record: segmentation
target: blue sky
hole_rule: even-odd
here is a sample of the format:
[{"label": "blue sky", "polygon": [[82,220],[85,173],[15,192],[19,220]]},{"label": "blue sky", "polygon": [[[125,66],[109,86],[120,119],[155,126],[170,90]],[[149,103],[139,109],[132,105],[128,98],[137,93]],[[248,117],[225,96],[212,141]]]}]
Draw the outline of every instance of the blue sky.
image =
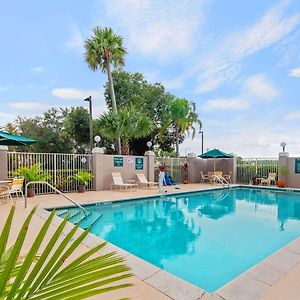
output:
[{"label": "blue sky", "polygon": [[[216,147],[248,157],[276,156],[280,149],[279,143],[284,140],[290,153],[300,156],[300,1],[262,0],[217,0],[179,1],[163,0],[57,1],[11,1],[1,3],[0,20],[1,51],[0,60],[0,125],[12,120],[18,115],[31,116],[40,114],[51,106],[68,106],[85,105],[82,99],[89,95],[94,96],[94,108],[96,116],[104,111],[103,86],[106,80],[106,75],[89,70],[83,58],[83,42],[91,33],[91,28],[95,26],[111,26],[115,32],[124,37],[124,44],[128,52],[125,69],[134,72],[142,72],[150,82],[162,82],[168,90],[180,97],[184,97],[197,103],[197,109],[204,126],[205,148]],[[193,140],[189,138],[181,145],[181,152],[200,152],[200,135]]]}]

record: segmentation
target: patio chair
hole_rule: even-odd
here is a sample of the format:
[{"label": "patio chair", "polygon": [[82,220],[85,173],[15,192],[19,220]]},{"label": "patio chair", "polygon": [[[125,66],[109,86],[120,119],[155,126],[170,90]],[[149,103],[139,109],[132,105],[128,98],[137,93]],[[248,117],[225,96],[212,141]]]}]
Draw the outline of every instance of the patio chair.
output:
[{"label": "patio chair", "polygon": [[0,185],[0,200],[3,201],[3,199],[6,203],[7,201],[10,197],[9,196],[9,186],[5,185]]},{"label": "patio chair", "polygon": [[207,175],[204,175],[203,171],[200,171],[200,183],[205,183],[205,181],[210,182],[210,177],[207,173]]},{"label": "patio chair", "polygon": [[232,171],[230,171],[229,174],[224,174],[223,176],[227,182],[231,183]]},{"label": "patio chair", "polygon": [[275,185],[276,185],[276,181],[277,173],[269,173],[267,178],[260,178],[260,182],[263,186],[264,184],[268,185],[271,185],[273,183]]},{"label": "patio chair", "polygon": [[13,177],[11,184],[9,186],[9,196],[12,202],[13,202],[12,195],[14,195],[14,193],[17,197],[18,199],[19,195],[21,195],[23,200],[25,200],[23,192],[24,177],[15,177],[14,179]]},{"label": "patio chair", "polygon": [[[138,185],[134,183],[124,183],[122,177],[120,173],[112,173],[113,184],[112,182],[110,185],[112,191],[114,187],[117,188],[119,188],[121,190],[133,190],[138,188]],[[132,182],[132,180],[129,181]]]},{"label": "patio chair", "polygon": [[158,182],[149,182],[143,173],[136,173],[136,175],[138,179],[139,183],[138,183],[140,187],[153,188],[157,187],[158,186]]}]

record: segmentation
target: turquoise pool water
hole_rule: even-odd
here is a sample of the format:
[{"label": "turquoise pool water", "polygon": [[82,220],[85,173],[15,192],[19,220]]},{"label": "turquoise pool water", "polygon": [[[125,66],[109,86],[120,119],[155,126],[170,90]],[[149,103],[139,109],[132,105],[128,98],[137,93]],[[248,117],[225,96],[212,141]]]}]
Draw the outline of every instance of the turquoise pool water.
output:
[{"label": "turquoise pool water", "polygon": [[271,191],[261,189],[241,188],[233,188],[204,192],[180,194],[176,196],[166,195],[148,199],[131,200],[121,202],[89,206],[85,208],[92,214],[102,214],[101,218],[93,224],[91,232],[96,235],[157,266],[209,292],[213,292],[300,235],[300,193]]}]

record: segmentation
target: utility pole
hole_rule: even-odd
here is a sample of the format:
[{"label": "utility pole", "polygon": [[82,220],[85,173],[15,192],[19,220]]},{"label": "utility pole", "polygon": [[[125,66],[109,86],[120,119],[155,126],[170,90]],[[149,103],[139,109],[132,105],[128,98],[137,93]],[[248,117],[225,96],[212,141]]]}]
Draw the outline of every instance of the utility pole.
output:
[{"label": "utility pole", "polygon": [[89,123],[90,139],[90,151],[92,154],[93,144],[93,126],[92,121],[93,123],[92,114],[92,97],[90,96],[83,100],[89,102]]}]

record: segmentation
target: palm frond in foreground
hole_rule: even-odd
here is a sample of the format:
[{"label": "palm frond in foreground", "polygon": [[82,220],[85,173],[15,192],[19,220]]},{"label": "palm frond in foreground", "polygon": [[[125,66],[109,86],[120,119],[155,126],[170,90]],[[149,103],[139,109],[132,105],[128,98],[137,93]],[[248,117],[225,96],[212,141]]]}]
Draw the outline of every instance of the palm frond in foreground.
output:
[{"label": "palm frond in foreground", "polygon": [[131,284],[127,284],[117,283],[121,280],[130,277],[129,268],[123,264],[123,259],[118,257],[114,252],[99,256],[92,256],[106,245],[106,243],[101,244],[78,257],[70,261],[69,257],[84,239],[89,232],[85,231],[75,238],[78,226],[76,226],[66,235],[61,239],[60,237],[66,225],[68,218],[65,218],[57,228],[47,244],[45,246],[45,237],[55,214],[53,210],[43,225],[39,232],[26,256],[20,256],[21,251],[33,215],[36,210],[36,207],[32,210],[23,224],[20,230],[17,238],[13,246],[9,248],[7,246],[14,214],[16,206],[12,206],[0,236],[0,299],[33,299],[37,300],[72,299],[72,300],[83,299],[114,290],[131,286]]}]

